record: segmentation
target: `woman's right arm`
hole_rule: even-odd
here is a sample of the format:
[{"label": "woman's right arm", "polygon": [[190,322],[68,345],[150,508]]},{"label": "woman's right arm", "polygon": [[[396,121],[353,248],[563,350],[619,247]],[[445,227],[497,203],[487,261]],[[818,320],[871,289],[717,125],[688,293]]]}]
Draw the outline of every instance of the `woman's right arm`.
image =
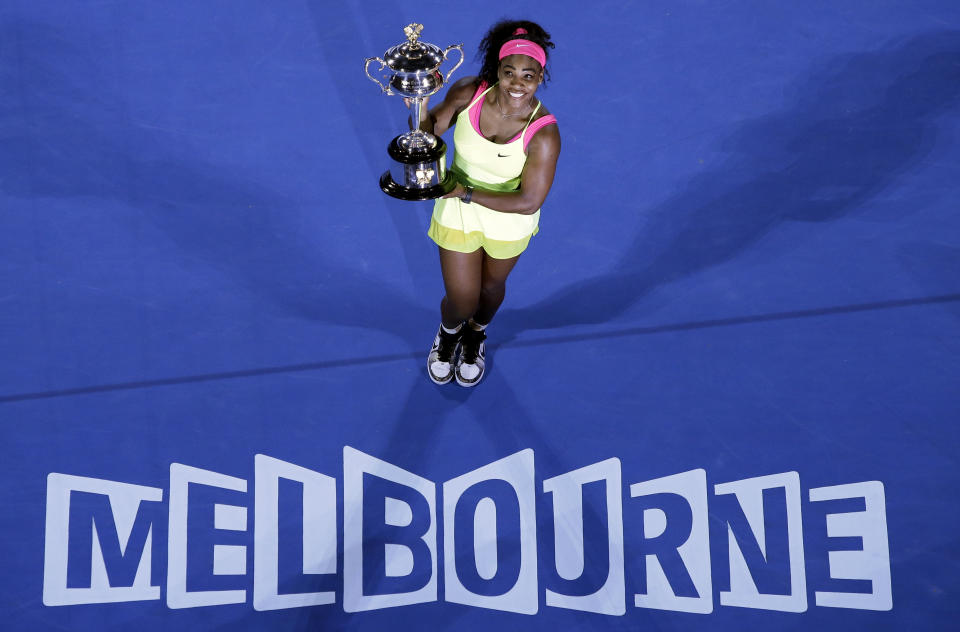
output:
[{"label": "woman's right arm", "polygon": [[421,129],[435,135],[440,136],[453,126],[458,115],[468,106],[479,83],[479,79],[475,77],[464,77],[453,84],[448,88],[445,97],[441,103],[428,110],[428,104],[429,98],[424,100],[421,106],[424,114],[421,118]]}]

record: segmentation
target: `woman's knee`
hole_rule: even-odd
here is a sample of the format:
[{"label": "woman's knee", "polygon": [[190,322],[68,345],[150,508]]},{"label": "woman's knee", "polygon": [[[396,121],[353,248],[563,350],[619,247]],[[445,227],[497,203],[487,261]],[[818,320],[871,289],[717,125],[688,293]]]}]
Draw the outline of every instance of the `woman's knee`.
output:
[{"label": "woman's knee", "polygon": [[484,281],[481,287],[481,295],[483,300],[503,300],[505,293],[505,281]]}]

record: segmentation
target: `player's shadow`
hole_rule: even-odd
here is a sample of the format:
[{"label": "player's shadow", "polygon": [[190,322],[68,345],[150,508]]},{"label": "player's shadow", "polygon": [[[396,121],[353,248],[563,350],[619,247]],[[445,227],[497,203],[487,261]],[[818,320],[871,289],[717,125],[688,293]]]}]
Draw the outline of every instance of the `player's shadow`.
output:
[{"label": "player's shadow", "polygon": [[659,287],[735,258],[777,226],[787,221],[827,222],[862,209],[864,203],[918,164],[929,153],[937,139],[937,117],[956,107],[960,96],[960,30],[938,30],[891,44],[880,50],[829,58],[792,85],[793,106],[746,122],[721,142],[728,157],[721,165],[686,182],[666,200],[649,208],[636,209],[650,218],[608,272],[578,281],[527,307],[504,310],[498,317],[498,333],[507,341],[527,329],[557,328],[577,324],[601,324],[617,317]]},{"label": "player's shadow", "polygon": [[[0,190],[16,198],[108,199],[128,208],[129,234],[135,235],[142,220],[154,225],[181,251],[184,260],[200,259],[283,313],[327,323],[382,330],[401,338],[412,351],[425,349],[432,333],[423,323],[436,323],[436,309],[388,284],[375,273],[328,256],[304,239],[295,213],[303,202],[258,183],[241,169],[205,162],[178,135],[136,124],[124,113],[126,98],[112,79],[109,63],[77,34],[38,24],[8,21],[0,26],[0,41],[20,42],[15,63],[0,64],[0,85],[17,87],[0,95]],[[936,118],[957,104],[960,93],[960,30],[930,32],[876,51],[831,58],[793,86],[795,101],[791,107],[743,124],[723,141],[729,156],[722,165],[690,180],[666,200],[646,211],[650,218],[609,272],[579,281],[532,305],[518,309],[505,308],[498,318],[497,335],[503,342],[527,329],[603,323],[620,315],[660,286],[734,258],[778,225],[788,221],[829,221],[862,208],[862,204],[924,158],[937,137]],[[375,160],[373,140],[363,146],[367,162]],[[436,261],[427,248],[415,267]]]}]

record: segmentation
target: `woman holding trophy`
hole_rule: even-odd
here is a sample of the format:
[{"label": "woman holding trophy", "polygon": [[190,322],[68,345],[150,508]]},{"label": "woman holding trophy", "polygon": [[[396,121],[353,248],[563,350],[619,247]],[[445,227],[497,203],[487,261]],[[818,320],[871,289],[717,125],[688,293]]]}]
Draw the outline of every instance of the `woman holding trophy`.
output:
[{"label": "woman holding trophy", "polygon": [[442,103],[428,109],[424,98],[420,113],[421,129],[439,136],[454,126],[455,157],[450,170],[457,182],[454,189],[436,201],[428,234],[439,247],[441,269],[446,293],[441,302],[441,325],[428,356],[428,374],[433,383],[442,384],[455,380],[462,386],[474,386],[483,378],[486,330],[505,297],[505,281],[531,238],[537,232],[540,209],[552,185],[561,144],[555,119],[535,96],[538,88],[548,76],[546,66],[548,50],[554,46],[547,31],[530,21],[501,21],[490,29],[480,44],[478,55],[483,61],[479,77],[466,77],[451,85]]}]

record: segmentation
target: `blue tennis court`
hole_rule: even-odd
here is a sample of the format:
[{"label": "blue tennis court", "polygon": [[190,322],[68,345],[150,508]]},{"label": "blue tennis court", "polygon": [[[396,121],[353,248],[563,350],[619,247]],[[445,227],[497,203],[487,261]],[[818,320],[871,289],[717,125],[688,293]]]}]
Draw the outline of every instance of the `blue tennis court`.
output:
[{"label": "blue tennis court", "polygon": [[[516,2],[503,8],[435,2],[34,2],[7,0],[0,8],[0,416],[3,434],[0,530],[5,568],[0,585],[1,628],[12,630],[951,630],[960,614],[960,539],[957,535],[960,437],[960,4],[946,1]],[[426,235],[433,203],[395,200],[379,190],[390,140],[406,129],[408,110],[365,78],[361,63],[404,41],[403,26],[423,22],[422,40],[444,47],[463,42],[467,58],[453,79],[478,73],[475,51],[486,30],[502,16],[536,20],[553,35],[549,84],[536,94],[557,118],[563,148],[537,233],[510,276],[504,305],[487,329],[487,373],[476,388],[432,384],[424,368],[444,292],[436,246]]]}]

